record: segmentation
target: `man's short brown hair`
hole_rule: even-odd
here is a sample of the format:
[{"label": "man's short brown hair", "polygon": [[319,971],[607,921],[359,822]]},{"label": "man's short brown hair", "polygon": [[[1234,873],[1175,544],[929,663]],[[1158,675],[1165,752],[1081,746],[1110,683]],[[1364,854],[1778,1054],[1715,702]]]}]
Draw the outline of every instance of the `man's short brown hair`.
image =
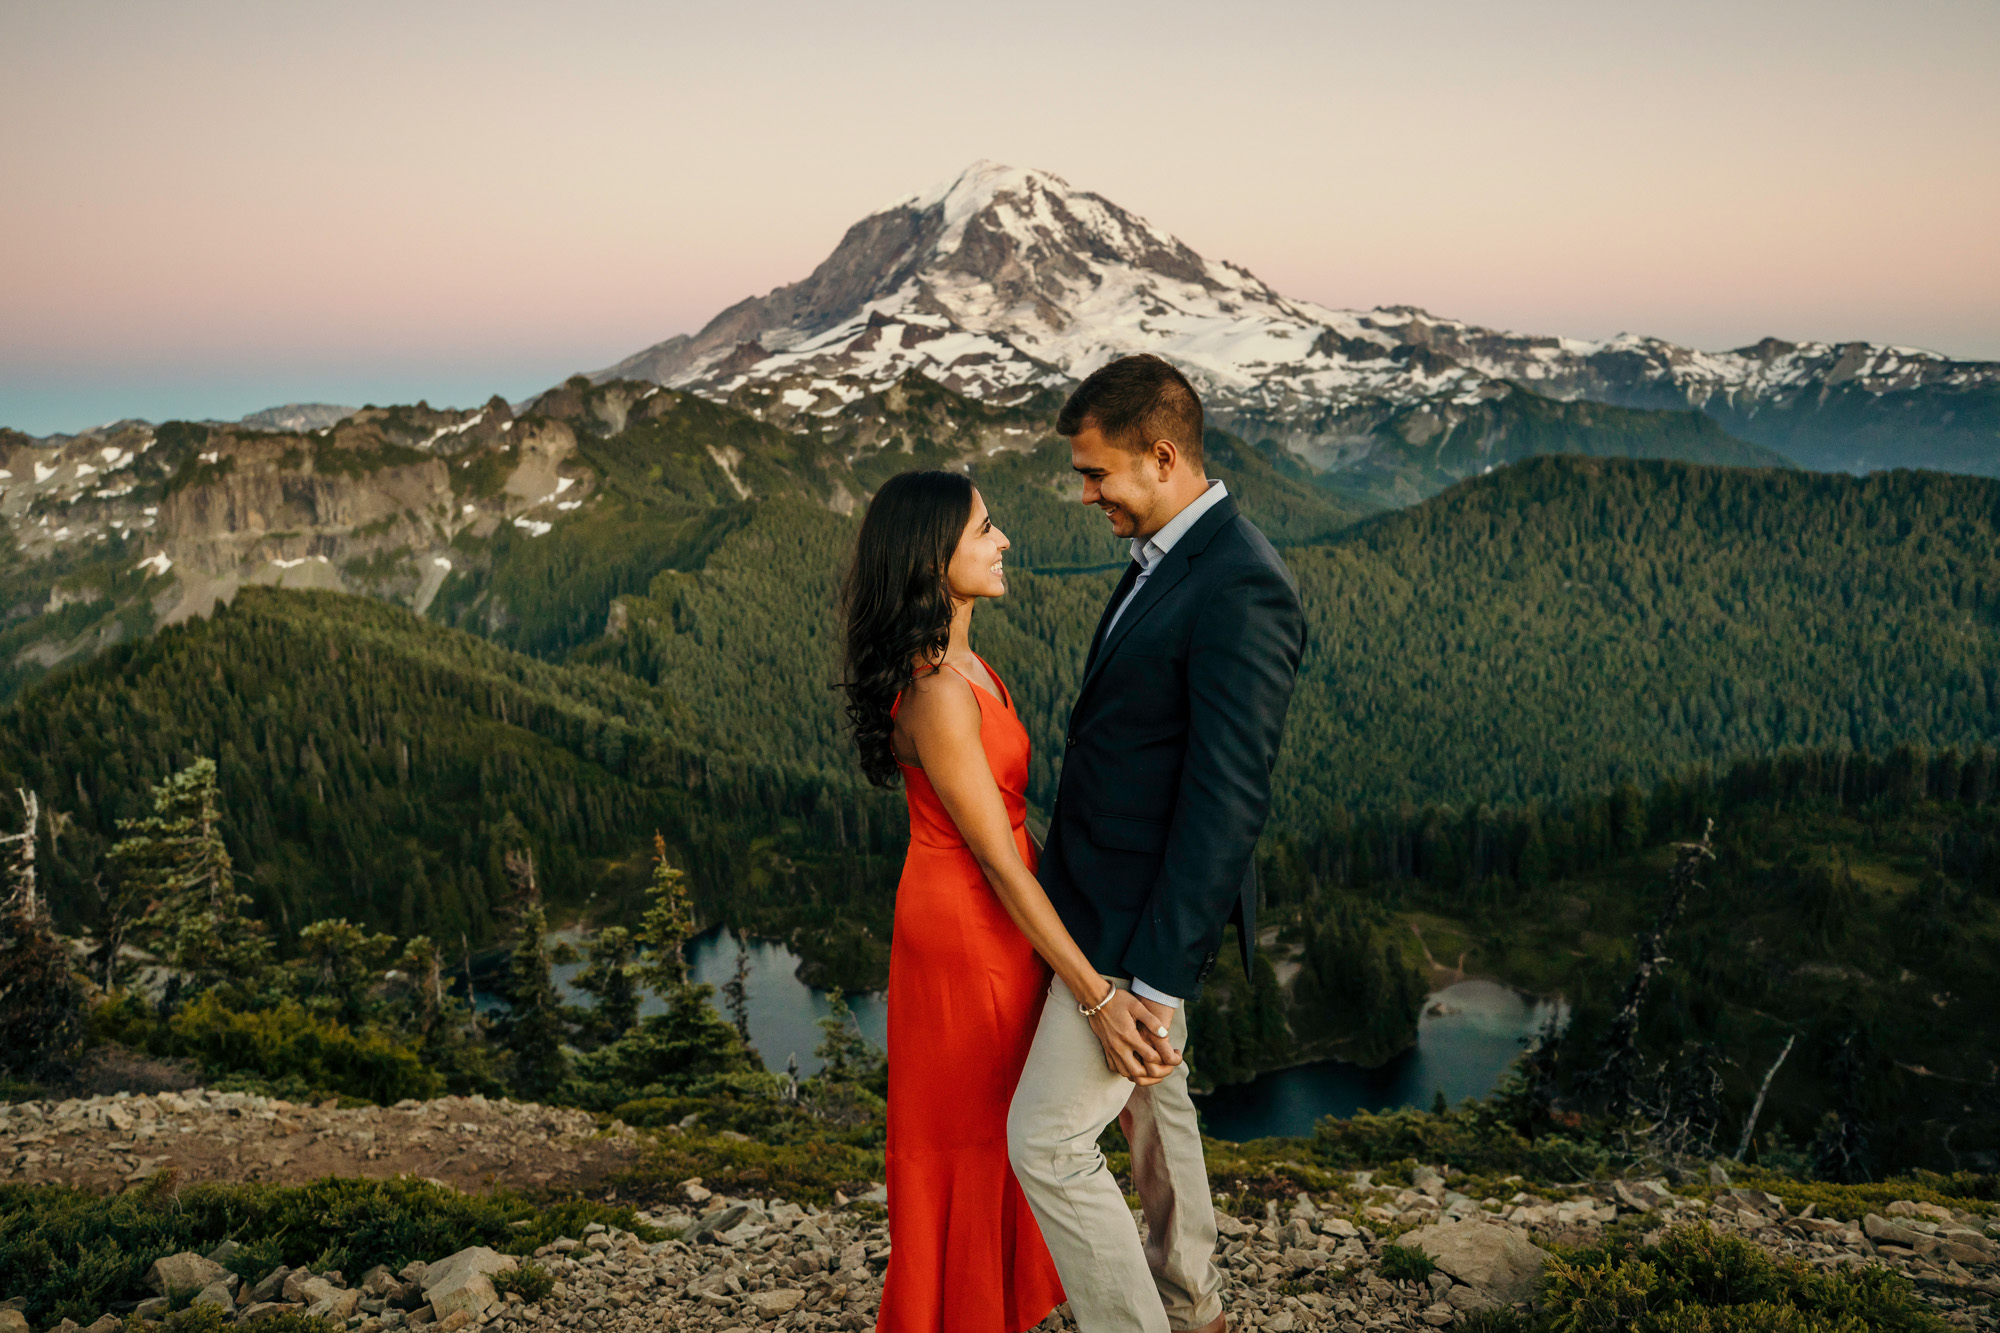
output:
[{"label": "man's short brown hair", "polygon": [[1203,409],[1195,388],[1179,370],[1155,354],[1138,354],[1115,359],[1089,375],[1072,393],[1058,415],[1057,432],[1071,438],[1087,428],[1096,428],[1107,441],[1124,450],[1141,454],[1157,440],[1170,440],[1196,469],[1202,467]]}]

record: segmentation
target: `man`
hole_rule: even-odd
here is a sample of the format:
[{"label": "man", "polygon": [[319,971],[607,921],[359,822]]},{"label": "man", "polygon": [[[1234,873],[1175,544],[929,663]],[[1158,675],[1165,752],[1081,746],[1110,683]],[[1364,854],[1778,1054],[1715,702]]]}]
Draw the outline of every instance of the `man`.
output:
[{"label": "man", "polygon": [[[1203,468],[1201,403],[1188,379],[1161,358],[1144,354],[1110,362],[1079,385],[1058,416],[1088,503],[1103,509],[1134,557],[1103,613],[1070,718],[1064,766],[1038,877],[1073,937],[1108,983],[1105,995],[1077,996],[1053,982],[1008,1118],[1010,1158],[1063,1279],[1081,1333],[1223,1331],[1215,1222],[1195,1112],[1187,1089],[1185,1008],[1216,963],[1225,923],[1235,921],[1247,971],[1255,938],[1254,849],[1269,810],[1269,779],[1305,638],[1296,587],[1275,550]],[[1115,1118],[1132,1146],[1132,1174],[1149,1228],[1143,1248],[1095,1141]],[[1115,1036],[1098,1043],[1086,1015],[1099,1004],[1112,1010]]]}]

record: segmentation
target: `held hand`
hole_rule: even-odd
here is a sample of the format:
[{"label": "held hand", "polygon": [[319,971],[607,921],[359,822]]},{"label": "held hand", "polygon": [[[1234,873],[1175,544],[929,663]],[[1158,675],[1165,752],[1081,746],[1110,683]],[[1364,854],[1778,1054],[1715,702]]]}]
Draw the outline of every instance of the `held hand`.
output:
[{"label": "held hand", "polygon": [[1089,1022],[1102,1047],[1109,1070],[1142,1086],[1150,1086],[1164,1080],[1182,1061],[1182,1054],[1171,1046],[1168,1036],[1173,1011],[1145,1002],[1120,988]]}]

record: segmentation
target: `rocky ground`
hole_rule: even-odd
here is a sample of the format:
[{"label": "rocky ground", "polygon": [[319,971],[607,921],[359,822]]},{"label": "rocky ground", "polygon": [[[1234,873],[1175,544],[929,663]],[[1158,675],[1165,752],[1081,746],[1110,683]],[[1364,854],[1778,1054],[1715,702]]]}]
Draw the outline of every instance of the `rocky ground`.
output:
[{"label": "rocky ground", "polygon": [[[1636,1238],[1697,1219],[1818,1267],[1882,1264],[1907,1274],[1942,1316],[1967,1329],[2000,1329],[1990,1301],[2000,1294],[2000,1223],[1918,1201],[1897,1201],[1855,1223],[1789,1210],[1777,1196],[1728,1186],[1720,1177],[1700,1191],[1659,1180],[1615,1181],[1473,1198],[1452,1187],[1464,1175],[1421,1167],[1405,1188],[1357,1172],[1338,1191],[1265,1202],[1262,1217],[1220,1216],[1226,1306],[1235,1329],[1419,1330],[1450,1325],[1468,1311],[1529,1299],[1547,1242],[1591,1243],[1615,1225]],[[352,1333],[478,1328],[493,1333],[654,1333],[658,1330],[859,1330],[872,1328],[891,1245],[880,1204],[861,1199],[834,1209],[713,1193],[696,1178],[640,1219],[674,1237],[659,1241],[598,1227],[540,1248],[527,1264],[480,1248],[356,1276],[281,1270],[246,1283],[218,1266],[227,1254],[173,1256],[149,1275],[156,1291],[191,1291],[243,1323],[288,1310],[328,1316]],[[0,1107],[0,1167],[11,1180],[65,1179],[112,1190],[167,1163],[225,1178],[304,1179],[332,1172],[379,1177],[410,1169],[466,1189],[489,1182],[574,1187],[638,1157],[645,1137],[620,1125],[604,1132],[583,1113],[472,1098],[349,1110],[293,1106],[242,1095],[185,1093]],[[1385,1277],[1385,1244],[1425,1250],[1439,1270],[1419,1282]],[[0,1306],[0,1333],[28,1333],[18,1315]],[[165,1300],[140,1306],[142,1319],[164,1310]],[[1059,1310],[1042,1327],[1073,1327]],[[114,1333],[115,1320],[91,1325],[92,1333]]]},{"label": "rocky ground", "polygon": [[331,1175],[382,1177],[408,1173],[470,1191],[495,1184],[525,1189],[586,1189],[635,1163],[643,1149],[642,1138],[622,1125],[601,1133],[599,1120],[588,1112],[472,1096],[347,1109],[197,1089],[0,1105],[0,1181],[57,1182],[111,1191],[171,1167],[185,1180],[261,1181],[296,1184]]}]

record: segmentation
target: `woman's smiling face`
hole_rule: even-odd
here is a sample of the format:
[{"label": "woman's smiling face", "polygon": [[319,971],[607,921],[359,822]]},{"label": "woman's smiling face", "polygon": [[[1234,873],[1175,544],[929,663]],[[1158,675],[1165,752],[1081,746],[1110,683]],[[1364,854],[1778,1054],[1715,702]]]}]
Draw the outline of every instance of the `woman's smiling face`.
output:
[{"label": "woman's smiling face", "polygon": [[971,513],[947,569],[947,582],[951,595],[958,599],[1003,596],[1006,591],[1002,554],[1011,546],[1004,533],[993,524],[985,502],[976,488],[972,497]]}]

